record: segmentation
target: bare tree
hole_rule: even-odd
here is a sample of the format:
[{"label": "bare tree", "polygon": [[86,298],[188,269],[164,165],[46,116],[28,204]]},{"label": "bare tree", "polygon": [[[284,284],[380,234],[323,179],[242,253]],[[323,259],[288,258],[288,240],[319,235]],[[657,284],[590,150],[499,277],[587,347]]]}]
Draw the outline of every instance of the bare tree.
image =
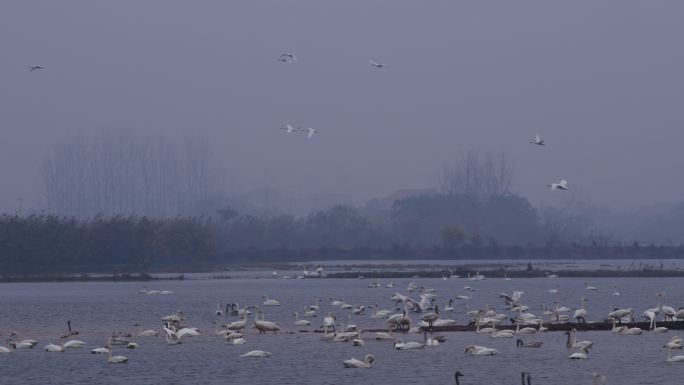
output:
[{"label": "bare tree", "polygon": [[510,162],[504,153],[496,154],[487,153],[483,156],[471,149],[455,163],[443,167],[437,178],[438,189],[443,193],[450,194],[466,194],[482,199],[488,199],[493,197],[510,195],[513,173]]},{"label": "bare tree", "polygon": [[124,130],[102,133],[89,139],[80,134],[74,134],[58,145],[45,157],[41,169],[41,179],[45,202],[48,212],[65,216],[90,217],[100,214],[108,216],[119,214],[151,215],[164,217],[182,214],[198,214],[200,209],[214,211],[202,203],[211,197],[220,196],[217,192],[221,187],[220,168],[213,163],[208,143],[204,141],[188,140],[177,146],[161,138],[154,140]]}]

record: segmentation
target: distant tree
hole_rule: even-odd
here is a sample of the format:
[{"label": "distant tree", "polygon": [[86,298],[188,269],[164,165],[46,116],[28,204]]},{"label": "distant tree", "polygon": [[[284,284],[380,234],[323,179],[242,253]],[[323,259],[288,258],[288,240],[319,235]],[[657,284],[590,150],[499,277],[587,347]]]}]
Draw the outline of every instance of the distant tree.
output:
[{"label": "distant tree", "polygon": [[458,226],[447,226],[443,228],[441,235],[442,240],[442,244],[445,249],[454,249],[460,247],[463,243],[465,236],[463,230]]}]

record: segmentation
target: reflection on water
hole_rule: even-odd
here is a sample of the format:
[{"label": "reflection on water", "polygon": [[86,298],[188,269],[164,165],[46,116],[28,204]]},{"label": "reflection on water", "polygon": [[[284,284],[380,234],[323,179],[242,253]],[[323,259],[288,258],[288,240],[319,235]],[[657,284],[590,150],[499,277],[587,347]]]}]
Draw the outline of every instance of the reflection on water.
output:
[{"label": "reflection on water", "polygon": [[[247,344],[233,347],[213,333],[216,305],[237,302],[243,305],[261,303],[263,294],[278,300],[283,306],[266,308],[266,319],[279,322],[284,331],[296,331],[291,313],[313,303],[315,297],[322,298],[319,318],[309,318],[316,327],[331,308],[329,297],[342,298],[349,304],[378,305],[391,309],[389,298],[395,291],[404,292],[411,279],[396,279],[396,289],[366,287],[370,280],[343,279],[309,280],[242,279],[238,280],[192,280],[149,283],[150,289],[173,290],[175,295],[139,295],[140,283],[50,283],[4,284],[0,286],[0,331],[4,340],[13,329],[23,338],[34,338],[41,341],[36,349],[0,355],[0,383],[15,384],[217,384],[240,383],[278,384],[453,384],[453,372],[458,369],[465,374],[463,384],[518,384],[520,371],[531,371],[534,384],[590,384],[592,370],[607,375],[609,384],[678,384],[684,374],[684,364],[667,364],[662,345],[677,332],[662,334],[645,333],[640,336],[618,336],[608,332],[585,332],[577,337],[595,342],[588,361],[576,361],[565,358],[572,352],[565,348],[565,337],[560,331],[527,337],[545,342],[541,349],[515,348],[515,339],[495,339],[474,333],[445,333],[448,339],[442,346],[414,351],[395,351],[389,341],[375,341],[370,333],[364,333],[365,347],[355,347],[347,343],[322,342],[318,333],[258,335],[254,329],[248,329]],[[627,278],[593,279],[589,282],[600,290],[588,292],[584,289],[586,279],[489,279],[482,281],[427,279],[412,280],[420,285],[435,288],[440,303],[464,293],[463,286],[471,286],[475,289],[472,300],[455,302],[456,311],[443,316],[465,323],[469,320],[465,315],[466,306],[478,308],[491,304],[504,311],[499,292],[524,291],[523,302],[532,308],[531,312],[539,315],[541,304],[552,306],[555,298],[562,306],[578,307],[581,296],[587,295],[588,321],[603,319],[612,307],[634,307],[637,315],[656,304],[655,292],[666,291],[666,302],[676,308],[684,304],[683,280],[674,278],[642,279]],[[88,349],[76,349],[60,353],[46,353],[41,348],[49,342],[58,343],[69,319],[90,348],[103,346],[107,336],[116,331],[135,331],[133,323],[142,322],[145,328],[161,328],[160,317],[183,309],[189,325],[199,327],[203,335],[188,339],[182,345],[168,346],[161,337],[136,339],[141,348],[134,350],[116,349],[115,353],[127,356],[131,360],[125,365],[107,365],[105,356],[89,354]],[[353,357],[361,359],[367,353],[374,353],[376,360],[371,369],[344,369],[340,361]],[[464,349],[469,343],[497,348],[502,353],[492,357],[465,356]],[[384,321],[372,319],[367,315],[352,315],[352,322],[365,329],[385,327]],[[240,358],[240,354],[253,349],[272,351],[273,357],[261,359]],[[333,309],[340,320],[346,322],[351,310]],[[422,335],[403,335],[404,340],[422,341]],[[556,298],[547,291],[557,285],[560,291]],[[622,293],[619,297],[612,295],[614,286]],[[221,322],[233,321],[235,317],[221,317]]]}]

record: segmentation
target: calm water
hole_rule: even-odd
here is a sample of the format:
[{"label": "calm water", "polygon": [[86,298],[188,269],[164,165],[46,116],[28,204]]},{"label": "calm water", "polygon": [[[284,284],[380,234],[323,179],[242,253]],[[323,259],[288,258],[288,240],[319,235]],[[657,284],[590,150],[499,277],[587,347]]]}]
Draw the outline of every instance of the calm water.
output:
[{"label": "calm water", "polygon": [[[439,302],[463,293],[466,285],[476,288],[470,307],[477,308],[493,303],[502,312],[504,303],[497,297],[501,291],[525,290],[523,301],[538,315],[541,303],[553,305],[553,297],[547,290],[559,285],[558,301],[563,305],[577,308],[581,295],[587,295],[588,320],[603,319],[611,307],[634,307],[638,315],[646,308],[656,306],[655,292],[666,291],[667,303],[677,307],[684,305],[683,280],[666,278],[650,279],[593,279],[589,282],[601,290],[594,292],[584,291],[585,279],[491,279],[480,281],[428,279],[395,279],[396,288],[366,288],[370,280],[353,279],[301,280],[248,279],[157,282],[150,284],[150,289],[173,290],[175,294],[163,296],[137,294],[142,285],[137,283],[0,284],[0,330],[2,341],[15,329],[21,337],[40,340],[38,347],[0,355],[0,384],[308,384],[452,384],[455,369],[463,372],[462,384],[518,384],[520,371],[531,371],[534,384],[592,384],[591,372],[598,371],[608,377],[608,384],[683,384],[684,363],[667,363],[662,345],[677,333],[618,336],[608,332],[584,332],[577,337],[596,342],[588,361],[567,360],[571,351],[565,348],[565,337],[561,332],[543,333],[528,337],[545,342],[541,349],[515,348],[515,339],[495,339],[474,333],[445,333],[449,340],[440,346],[413,351],[394,351],[390,341],[375,341],[371,333],[365,333],[365,347],[321,341],[320,334],[308,333],[258,335],[254,329],[248,329],[247,344],[234,347],[213,333],[216,303],[260,304],[264,293],[282,302],[281,307],[266,307],[266,319],[280,322],[284,331],[294,331],[292,312],[312,303],[316,296],[322,298],[320,316],[331,309],[329,297],[342,298],[350,304],[377,304],[386,309],[392,308],[389,298],[396,290],[404,293],[409,281],[436,289]],[[89,348],[101,347],[113,331],[135,331],[133,323],[142,322],[146,328],[161,329],[160,317],[178,310],[183,309],[188,324],[202,329],[202,336],[186,339],[182,345],[168,346],[161,337],[136,338],[141,346],[135,350],[115,348],[115,352],[131,359],[127,365],[106,364],[106,356],[89,354]],[[61,353],[47,353],[42,348],[49,342],[57,343],[65,331],[68,318],[81,333],[77,338],[88,343],[88,349],[74,349]],[[340,361],[353,357],[361,359],[367,353],[374,353],[376,360],[372,369],[344,369]],[[497,348],[502,353],[491,357],[465,356],[464,349],[469,343]],[[353,316],[353,322],[363,328],[384,328],[384,321],[371,319],[368,315]],[[241,354],[254,348],[273,352],[270,358],[240,358]],[[465,302],[458,302],[455,312],[442,315],[466,323]],[[346,321],[351,311],[337,309],[338,320]],[[404,340],[423,341],[420,334],[403,335]],[[618,298],[612,295],[614,285],[622,293]],[[321,316],[309,319],[318,327]],[[234,317],[222,317],[222,323],[233,321]]]}]

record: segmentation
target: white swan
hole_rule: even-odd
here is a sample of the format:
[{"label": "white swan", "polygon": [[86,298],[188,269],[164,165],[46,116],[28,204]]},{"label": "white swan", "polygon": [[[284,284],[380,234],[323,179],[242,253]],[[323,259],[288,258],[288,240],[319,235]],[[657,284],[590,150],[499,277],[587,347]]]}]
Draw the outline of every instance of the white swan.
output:
[{"label": "white swan", "polygon": [[217,304],[217,307],[215,313],[216,316],[222,316],[224,313],[222,309],[220,304]]},{"label": "white swan", "polygon": [[408,342],[404,343],[402,339],[396,339],[394,343],[394,349],[399,350],[420,349],[424,348],[425,345],[421,343],[410,341],[412,342]]},{"label": "white swan", "polygon": [[109,344],[108,363],[126,363],[128,362],[128,358],[124,356],[118,356],[120,355],[115,356],[112,356],[111,347]]},{"label": "white swan", "polygon": [[483,356],[489,356],[498,354],[499,352],[498,350],[481,346],[473,345],[471,345],[466,348],[465,353],[470,355]]},{"label": "white swan", "polygon": [[78,340],[72,340],[63,344],[63,348],[81,348],[85,346],[86,344],[85,342]]},{"label": "white swan", "polygon": [[566,180],[562,180],[558,183],[551,183],[550,185],[546,185],[552,190],[569,190],[568,186],[568,182]]},{"label": "white swan", "polygon": [[530,141],[530,143],[541,146],[545,145],[543,138],[542,140],[539,134],[535,135],[535,139],[532,141]]},{"label": "white swan", "polygon": [[280,306],[280,302],[276,300],[271,299],[270,300],[268,296],[264,295],[262,298],[264,299],[263,305],[266,306]]},{"label": "white swan", "polygon": [[258,329],[260,334],[262,333],[271,332],[277,333],[281,327],[274,322],[266,321],[264,319],[264,313],[261,309],[257,309],[257,314],[254,320],[254,327]]},{"label": "white swan", "polygon": [[239,337],[241,338],[233,338],[232,340],[232,344],[235,345],[241,345],[246,343],[246,339],[243,337]]},{"label": "white swan", "polygon": [[577,309],[574,314],[574,318],[576,318],[578,323],[581,319],[583,321],[581,322],[586,322],[586,318],[587,312],[585,308],[586,297],[582,297],[581,300],[581,305],[580,309]]},{"label": "white swan", "polygon": [[585,290],[595,291],[599,289],[598,288],[593,286],[591,286],[588,282],[586,283],[585,284]]},{"label": "white swan", "polygon": [[248,314],[245,312],[244,314],[243,312],[242,320],[232,322],[227,325],[226,324],[226,329],[233,331],[238,331],[243,329],[246,327]]},{"label": "white swan", "polygon": [[577,353],[574,353],[567,357],[570,359],[581,359],[585,360],[588,359],[588,352],[587,348],[581,348],[582,351]]},{"label": "white swan", "polygon": [[45,351],[52,352],[63,352],[64,350],[65,349],[61,346],[50,343],[49,344],[45,346]]},{"label": "white swan", "polygon": [[101,348],[95,348],[90,350],[90,353],[93,354],[108,354],[110,353],[110,349],[109,349],[105,347]]},{"label": "white swan", "polygon": [[250,351],[239,356],[244,357],[269,357],[273,354],[272,353],[260,350],[254,350]]},{"label": "white swan", "polygon": [[586,340],[577,341],[575,338],[575,331],[574,329],[571,331],[566,331],[564,334],[568,335],[566,345],[567,348],[575,348],[588,349],[592,347],[594,343],[592,341]]},{"label": "white swan", "polygon": [[365,357],[364,361],[361,361],[357,359],[353,358],[343,361],[342,362],[345,368],[370,368],[372,363],[374,362],[374,356],[371,354],[367,354]]},{"label": "white swan", "polygon": [[667,348],[668,354],[667,361],[670,362],[684,362],[684,355],[671,356],[671,349]]},{"label": "white swan", "polygon": [[298,312],[294,312],[293,315],[295,318],[295,326],[310,326],[311,324],[311,322],[307,320],[302,319],[301,321],[299,318],[299,314]]},{"label": "white swan", "polygon": [[146,330],[143,330],[142,324],[134,324],[136,325],[133,325],[138,327],[138,331],[137,336],[142,337],[148,337],[157,336],[160,332],[155,330],[150,329]]}]

